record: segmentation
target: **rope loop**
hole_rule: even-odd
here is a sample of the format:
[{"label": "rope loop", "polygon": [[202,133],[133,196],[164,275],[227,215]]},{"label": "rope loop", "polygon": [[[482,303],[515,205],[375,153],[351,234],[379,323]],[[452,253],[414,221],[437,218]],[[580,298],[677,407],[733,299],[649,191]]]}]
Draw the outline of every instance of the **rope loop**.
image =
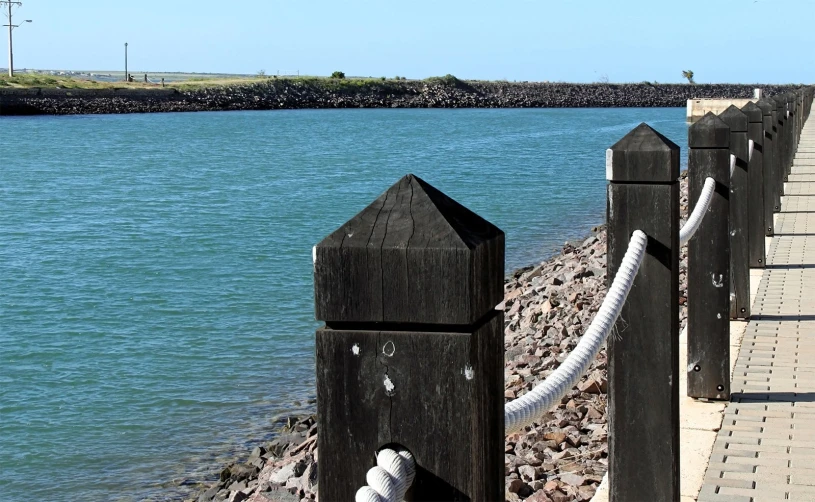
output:
[{"label": "rope loop", "polygon": [[366,473],[367,486],[360,488],[355,495],[355,502],[403,502],[406,493],[412,484],[415,477],[416,465],[412,454],[403,448],[396,450],[389,448],[384,448],[376,454],[377,464]]}]

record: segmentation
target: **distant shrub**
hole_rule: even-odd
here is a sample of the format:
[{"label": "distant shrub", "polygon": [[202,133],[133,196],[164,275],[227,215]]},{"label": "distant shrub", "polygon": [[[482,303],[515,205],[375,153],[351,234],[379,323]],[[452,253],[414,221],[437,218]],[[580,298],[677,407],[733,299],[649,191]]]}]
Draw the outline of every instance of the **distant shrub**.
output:
[{"label": "distant shrub", "polygon": [[257,72],[257,76],[262,77],[266,76],[266,71],[263,69],[262,69]]},{"label": "distant shrub", "polygon": [[340,79],[344,79],[345,77],[345,73],[341,71],[335,71],[331,74],[331,78]]},{"label": "distant shrub", "polygon": [[432,77],[425,79],[428,81],[437,84],[449,86],[457,86],[462,82],[458,78],[451,74],[447,74],[440,77]]},{"label": "distant shrub", "polygon": [[380,77],[382,81],[385,81],[386,79],[387,78],[383,76],[381,77]]}]

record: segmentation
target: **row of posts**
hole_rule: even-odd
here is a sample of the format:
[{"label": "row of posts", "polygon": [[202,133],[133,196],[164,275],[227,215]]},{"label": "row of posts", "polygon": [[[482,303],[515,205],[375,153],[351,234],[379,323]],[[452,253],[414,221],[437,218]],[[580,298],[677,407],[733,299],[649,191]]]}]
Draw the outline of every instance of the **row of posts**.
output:
[{"label": "row of posts", "polygon": [[611,501],[651,500],[680,501],[679,444],[679,371],[687,371],[687,396],[709,400],[730,400],[730,320],[750,318],[750,268],[766,267],[765,237],[774,236],[773,214],[781,210],[781,199],[803,126],[809,115],[813,99],[813,87],[806,87],[739,107],[731,106],[719,115],[709,113],[688,128],[689,213],[697,203],[707,178],[715,180],[713,197],[701,225],[688,244],[687,297],[687,368],[679,368],[678,298],[679,264],[679,147],[643,124],[610,149],[607,171],[611,174],[608,188],[609,280],[613,279],[633,230],[642,229],[649,237],[647,254],[616,326],[617,334],[609,338],[609,484]]},{"label": "row of posts", "polygon": [[[408,174],[362,211],[313,248],[316,317],[326,323],[316,334],[316,352],[320,499],[351,501],[375,463],[374,454],[386,446],[409,449],[418,467],[408,501],[504,501],[504,313],[494,308],[504,299],[504,232],[417,177]],[[612,501],[679,500],[679,147],[643,123],[607,151],[608,280],[611,285],[635,229],[648,235],[647,252],[609,342],[609,475]],[[710,113],[689,128],[689,203],[692,209],[708,176],[717,182],[710,208],[688,249],[688,396],[724,400],[730,398],[729,319],[749,317],[749,268],[765,266],[764,237],[774,235],[773,213],[780,210],[780,200],[800,133],[812,105],[813,88],[804,88],[727,110],[719,116]],[[731,177],[731,154],[736,158]]]}]

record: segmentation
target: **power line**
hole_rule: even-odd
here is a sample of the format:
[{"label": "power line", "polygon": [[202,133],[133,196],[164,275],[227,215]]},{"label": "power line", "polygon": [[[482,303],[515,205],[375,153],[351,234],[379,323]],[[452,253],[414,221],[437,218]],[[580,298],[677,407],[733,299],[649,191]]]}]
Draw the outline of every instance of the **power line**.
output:
[{"label": "power line", "polygon": [[[2,26],[8,26],[8,56],[9,60],[8,75],[13,78],[13,40],[12,33],[13,29],[18,27],[21,25],[14,25],[12,18],[12,10],[14,6],[21,7],[23,2],[11,0],[0,0],[0,6],[3,6],[7,7],[7,13],[8,24]],[[23,22],[32,22],[32,20],[26,20]]]}]

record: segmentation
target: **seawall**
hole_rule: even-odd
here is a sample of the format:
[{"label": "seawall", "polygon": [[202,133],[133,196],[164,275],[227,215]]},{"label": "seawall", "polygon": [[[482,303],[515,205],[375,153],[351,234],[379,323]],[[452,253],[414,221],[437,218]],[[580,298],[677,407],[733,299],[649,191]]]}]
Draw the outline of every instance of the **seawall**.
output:
[{"label": "seawall", "polygon": [[582,107],[685,107],[690,98],[752,98],[754,88],[762,88],[766,95],[774,95],[799,86],[789,85],[733,84],[616,84],[514,83],[499,81],[468,81],[437,79],[418,81],[313,79],[275,79],[249,84],[208,88],[186,91],[170,88],[148,89],[90,89],[0,88],[0,115],[49,115],[241,110],[361,108],[539,108]]}]

